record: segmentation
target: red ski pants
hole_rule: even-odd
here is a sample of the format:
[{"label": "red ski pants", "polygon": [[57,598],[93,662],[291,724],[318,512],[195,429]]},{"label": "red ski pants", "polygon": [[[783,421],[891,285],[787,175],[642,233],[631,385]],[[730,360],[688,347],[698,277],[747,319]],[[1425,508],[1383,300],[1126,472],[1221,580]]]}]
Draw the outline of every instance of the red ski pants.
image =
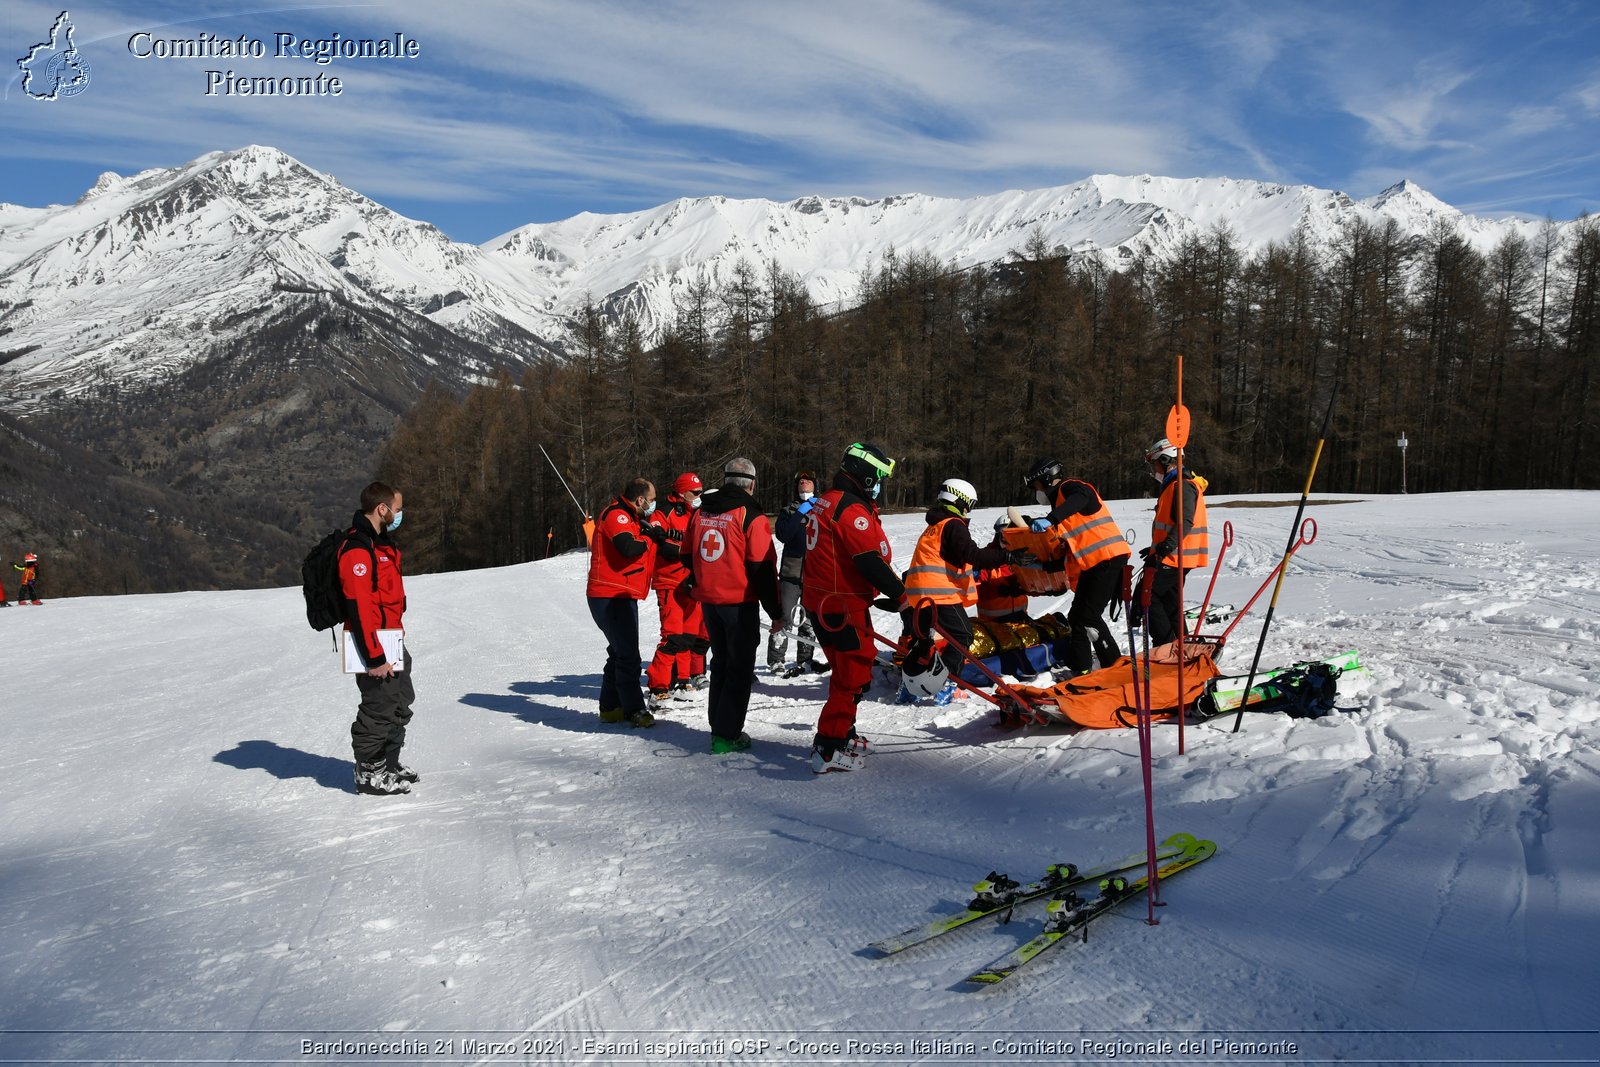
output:
[{"label": "red ski pants", "polygon": [[705,653],[710,643],[704,622],[702,604],[690,594],[681,592],[681,587],[656,590],[660,614],[660,640],[647,672],[648,687],[652,690],[668,689],[674,681],[686,681],[705,672]]},{"label": "red ski pants", "polygon": [[821,614],[808,612],[818,641],[831,668],[828,695],[820,713],[817,729],[818,737],[841,743],[853,735],[859,700],[871,686],[875,650],[872,642],[868,607],[863,607],[846,612]]}]

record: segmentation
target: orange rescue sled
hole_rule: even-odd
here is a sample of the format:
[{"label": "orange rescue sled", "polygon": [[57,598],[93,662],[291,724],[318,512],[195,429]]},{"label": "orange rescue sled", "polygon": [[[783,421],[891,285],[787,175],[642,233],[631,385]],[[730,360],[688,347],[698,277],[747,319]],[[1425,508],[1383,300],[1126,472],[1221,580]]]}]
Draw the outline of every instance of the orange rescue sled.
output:
[{"label": "orange rescue sled", "polygon": [[[1013,686],[1032,708],[1045,713],[1052,721],[1070,723],[1089,728],[1104,729],[1135,726],[1138,703],[1134,684],[1142,684],[1142,655],[1138,661],[1123,656],[1108,666],[1047,687]],[[1178,654],[1176,641],[1150,650],[1149,674],[1150,703],[1155,719],[1169,719],[1179,706]],[[1192,704],[1203,691],[1207,682],[1221,674],[1214,662],[1215,646],[1192,638],[1184,642],[1183,703]]]}]

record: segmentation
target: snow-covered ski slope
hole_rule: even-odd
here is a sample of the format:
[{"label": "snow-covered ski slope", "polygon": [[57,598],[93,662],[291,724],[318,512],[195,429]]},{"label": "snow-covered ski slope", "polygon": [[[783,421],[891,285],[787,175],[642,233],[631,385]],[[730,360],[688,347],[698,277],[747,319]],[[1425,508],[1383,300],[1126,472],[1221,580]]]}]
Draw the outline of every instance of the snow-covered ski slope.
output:
[{"label": "snow-covered ski slope", "polygon": [[[1191,727],[1180,758],[1171,726],[1155,730],[1158,830],[1215,839],[1218,856],[1170,885],[1160,926],[1146,926],[1142,904],[1099,919],[1087,944],[1063,943],[1000,988],[969,992],[959,979],[1038,932],[1038,903],[886,960],[859,954],[868,942],[965,903],[970,884],[993,868],[1027,880],[1057,859],[1087,864],[1126,855],[1144,841],[1135,734],[997,733],[977,700],[946,709],[893,707],[881,687],[860,708],[873,753],[862,774],[813,777],[806,763],[822,682],[760,677],[749,721],[750,753],[711,757],[701,698],[646,731],[600,724],[594,707],[603,645],[584,605],[582,555],[497,570],[411,578],[408,634],[420,697],[406,756],[424,778],[406,798],[353,793],[347,732],[355,695],[326,638],[306,629],[296,589],[64,600],[0,611],[6,674],[0,732],[7,784],[0,798],[0,1041],[7,1060],[250,1060],[278,1062],[1104,1062],[1087,1042],[1171,1042],[1177,1062],[1521,1062],[1595,1057],[1600,973],[1600,563],[1593,552],[1600,494],[1531,492],[1375,498],[1310,507],[1321,535],[1294,560],[1265,654],[1269,665],[1354,647],[1370,671],[1341,695],[1353,712],[1311,722],[1260,715]],[[1242,605],[1281,554],[1293,508],[1224,508],[1211,512],[1236,528],[1217,598]],[[1246,670],[1258,629],[1237,630],[1223,668]],[[897,559],[908,557],[921,517],[889,519]],[[1148,531],[1150,500],[1112,504],[1123,527]],[[905,1052],[873,1055],[851,1042],[903,1043]],[[1236,1041],[1184,1055],[1181,1041]]]}]

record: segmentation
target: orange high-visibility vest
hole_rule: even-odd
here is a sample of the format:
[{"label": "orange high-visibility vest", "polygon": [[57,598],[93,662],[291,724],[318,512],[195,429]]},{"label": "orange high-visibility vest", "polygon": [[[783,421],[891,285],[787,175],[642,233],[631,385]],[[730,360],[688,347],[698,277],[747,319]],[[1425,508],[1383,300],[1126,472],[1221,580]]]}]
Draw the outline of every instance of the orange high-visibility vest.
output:
[{"label": "orange high-visibility vest", "polygon": [[[1196,485],[1195,515],[1184,515],[1190,531],[1181,540],[1178,550],[1162,558],[1162,564],[1175,567],[1179,566],[1180,553],[1185,570],[1209,565],[1209,540],[1203,487],[1187,476],[1184,480]],[[1159,545],[1177,528],[1177,507],[1179,479],[1174,478],[1163,490],[1157,504],[1152,530],[1152,544]]]},{"label": "orange high-visibility vest", "polygon": [[1075,581],[1077,575],[1107,560],[1131,555],[1131,547],[1127,544],[1103,500],[1093,486],[1080,480],[1074,479],[1068,481],[1084,486],[1096,499],[1099,507],[1089,515],[1077,514],[1068,516],[1052,528],[1068,547],[1067,566],[1069,576]]},{"label": "orange high-visibility vest", "polygon": [[927,598],[935,603],[968,606],[977,603],[977,585],[974,573],[969,565],[953,566],[942,557],[940,550],[944,526],[948,523],[959,520],[952,516],[927,527],[918,540],[905,581],[907,601],[913,606]]}]

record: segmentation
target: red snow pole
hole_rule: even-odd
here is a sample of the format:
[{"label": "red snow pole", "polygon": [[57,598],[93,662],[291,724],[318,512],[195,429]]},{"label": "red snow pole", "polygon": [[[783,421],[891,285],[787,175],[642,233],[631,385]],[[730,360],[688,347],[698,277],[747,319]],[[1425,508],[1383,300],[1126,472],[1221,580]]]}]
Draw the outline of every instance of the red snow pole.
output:
[{"label": "red snow pole", "polygon": [[[1165,428],[1168,442],[1177,450],[1176,505],[1176,534],[1179,540],[1177,585],[1178,589],[1177,649],[1178,653],[1177,675],[1179,704],[1177,713],[1178,735],[1178,754],[1185,754],[1184,722],[1187,712],[1183,686],[1185,622],[1184,576],[1185,572],[1182,542],[1184,535],[1183,489],[1184,469],[1184,452],[1190,432],[1190,414],[1182,399],[1183,373],[1183,358],[1181,354],[1176,357],[1177,365],[1176,404],[1169,410]],[[1154,851],[1152,843],[1151,855],[1153,863]]]},{"label": "red snow pole", "polygon": [[1260,634],[1250,670],[1232,730],[1235,734],[1240,730],[1244,711],[1257,670],[1291,555],[1297,546],[1295,539],[1309,497],[1309,493],[1324,445],[1342,378],[1342,373],[1335,380],[1322,426],[1289,536],[1288,545],[1279,567],[1277,581]]},{"label": "red snow pole", "polygon": [[1204,627],[1207,613],[1216,581],[1220,571],[1220,566],[1227,549],[1233,544],[1233,529],[1230,521],[1224,521],[1223,535],[1221,548],[1217,555],[1212,574],[1199,614],[1199,626]]},{"label": "red snow pole", "polygon": [[[1154,925],[1159,923],[1154,910],[1158,903],[1159,877],[1153,806],[1152,741],[1153,718],[1150,706],[1148,625],[1147,621],[1142,627],[1145,637],[1144,675],[1143,686],[1138,672],[1134,674],[1135,711],[1144,791],[1147,838],[1147,896],[1148,906],[1147,923]],[[1132,567],[1130,563],[1124,565],[1121,575],[1121,592],[1127,619],[1130,655],[1137,662],[1138,654],[1135,642],[1132,607]],[[1139,583],[1141,602],[1148,613],[1151,580],[1142,577]]]},{"label": "red snow pole", "polygon": [[553,526],[547,530],[547,548],[545,558],[547,559],[550,557],[553,546]]}]

